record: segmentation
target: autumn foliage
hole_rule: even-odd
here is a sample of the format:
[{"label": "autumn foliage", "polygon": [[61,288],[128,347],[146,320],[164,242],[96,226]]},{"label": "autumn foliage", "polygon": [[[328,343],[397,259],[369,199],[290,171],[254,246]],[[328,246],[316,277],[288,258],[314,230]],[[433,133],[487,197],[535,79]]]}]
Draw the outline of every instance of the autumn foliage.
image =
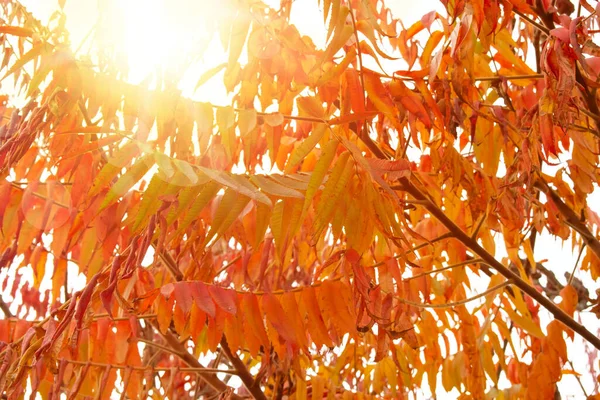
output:
[{"label": "autumn foliage", "polygon": [[[224,0],[220,6],[231,10],[229,18],[209,28],[227,53],[227,61],[199,76],[198,91],[210,80],[221,80],[230,103],[198,102],[182,95],[177,80],[160,75],[133,85],[108,51],[94,47],[84,56],[73,49],[60,11],[48,23],[38,21],[16,0],[1,3],[0,42],[3,46],[0,139],[0,275],[2,295],[0,329],[0,394],[11,399],[36,391],[44,398],[151,398],[395,398],[408,398],[423,391],[464,398],[553,398],[578,344],[600,349],[600,338],[575,320],[580,311],[600,313],[595,288],[600,277],[599,216],[590,196],[598,186],[600,48],[593,42],[599,30],[595,7],[582,0],[576,10],[569,0],[441,0],[446,11],[429,13],[407,26],[379,0],[321,0],[314,24],[322,24],[327,46],[321,48],[289,22],[296,3],[286,0],[269,7],[260,1]],[[544,266],[539,237],[551,234],[567,242],[573,251],[573,274],[565,282]]]}]

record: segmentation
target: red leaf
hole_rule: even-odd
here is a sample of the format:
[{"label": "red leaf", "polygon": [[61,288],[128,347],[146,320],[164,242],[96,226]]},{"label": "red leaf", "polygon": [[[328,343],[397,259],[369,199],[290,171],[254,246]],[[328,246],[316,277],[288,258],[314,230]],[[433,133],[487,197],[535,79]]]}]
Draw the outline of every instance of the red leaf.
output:
[{"label": "red leaf", "polygon": [[236,295],[235,291],[226,289],[216,286],[208,286],[209,292],[215,303],[225,311],[232,314],[235,314],[237,310],[236,301]]},{"label": "red leaf", "polygon": [[540,133],[543,147],[545,151],[547,157],[550,155],[557,156],[558,153],[557,150],[556,138],[554,134],[552,119],[551,114],[539,115],[539,121]]},{"label": "red leaf", "polygon": [[175,288],[174,292],[177,303],[177,307],[181,308],[186,316],[190,311],[195,298],[192,297],[192,291],[193,283],[189,282],[179,282],[175,284]]},{"label": "red leaf", "polygon": [[264,294],[262,301],[263,309],[267,318],[273,325],[277,331],[285,341],[295,344],[298,342],[296,338],[290,322],[286,316],[283,308],[274,295],[270,294]]},{"label": "red leaf", "polygon": [[215,304],[205,284],[201,282],[193,282],[190,286],[191,295],[195,304],[202,310],[204,311],[212,317],[215,317]]}]

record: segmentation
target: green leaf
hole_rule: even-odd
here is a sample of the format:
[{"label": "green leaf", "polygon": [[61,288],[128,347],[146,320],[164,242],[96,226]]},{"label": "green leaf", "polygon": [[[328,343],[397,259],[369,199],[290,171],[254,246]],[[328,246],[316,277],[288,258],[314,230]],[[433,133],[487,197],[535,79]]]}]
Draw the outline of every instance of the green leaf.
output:
[{"label": "green leaf", "polygon": [[[176,206],[170,207],[167,217],[167,224],[170,225],[185,211],[205,186],[199,185],[196,186],[190,186],[185,188],[179,193],[177,201],[178,205]],[[213,184],[215,182],[209,181]]]},{"label": "green leaf", "polygon": [[241,213],[250,200],[250,198],[239,194],[231,188],[226,190],[220,202],[214,217],[209,231],[204,241],[205,245],[209,246],[216,242],[220,237],[233,223]]},{"label": "green leaf", "polygon": [[146,189],[143,194],[137,214],[132,228],[132,232],[136,233],[145,227],[151,215],[158,211],[162,202],[159,198],[159,196],[175,194],[180,188],[167,182],[157,174],[152,176],[152,177]]},{"label": "green leaf", "polygon": [[175,236],[179,236],[198,216],[204,208],[217,194],[221,187],[219,184],[213,181],[206,184],[198,196],[194,200],[179,227]]},{"label": "green leaf", "polygon": [[303,210],[303,214],[307,211],[314,197],[322,182],[335,155],[338,145],[338,141],[334,138],[329,141],[325,146],[319,159],[316,164],[311,176],[305,195],[305,200]]},{"label": "green leaf", "polygon": [[127,170],[125,174],[123,174],[111,188],[104,199],[104,200],[99,209],[102,210],[109,206],[115,201],[126,194],[135,184],[141,180],[151,167],[153,165],[152,161],[153,157],[148,155],[144,155],[137,160],[132,167]]},{"label": "green leaf", "polygon": [[134,142],[127,142],[122,148],[118,149],[99,172],[95,179],[92,187],[88,195],[90,197],[94,196],[101,192],[121,171],[139,152],[139,148]]},{"label": "green leaf", "polygon": [[233,189],[239,193],[257,201],[262,202],[268,206],[272,206],[272,202],[267,196],[262,193],[247,180],[247,178],[238,176],[234,178],[234,177],[223,171],[217,171],[203,167],[199,167],[201,171],[205,173],[209,178],[223,185]]},{"label": "green leaf", "polygon": [[318,206],[314,226],[313,242],[321,233],[329,221],[332,215],[338,200],[343,194],[343,191],[351,178],[354,174],[354,162],[349,152],[345,152],[338,158],[321,195],[321,199]]}]

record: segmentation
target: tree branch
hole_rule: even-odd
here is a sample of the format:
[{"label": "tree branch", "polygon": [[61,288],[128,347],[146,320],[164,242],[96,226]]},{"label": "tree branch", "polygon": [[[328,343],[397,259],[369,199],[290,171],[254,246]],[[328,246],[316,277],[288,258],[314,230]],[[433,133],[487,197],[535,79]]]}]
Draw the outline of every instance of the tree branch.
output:
[{"label": "tree branch", "polygon": [[[191,354],[187,350],[183,344],[179,342],[178,338],[172,333],[168,331],[163,334],[160,330],[157,323],[155,321],[153,324],[156,330],[161,333],[162,336],[177,356],[189,366],[198,370],[195,372],[200,375],[202,378],[215,392],[220,393],[224,392],[230,388],[229,386],[224,383],[214,375],[214,372],[207,372],[205,367]],[[242,397],[233,393],[231,395],[231,399],[242,399]]]},{"label": "tree branch", "polygon": [[229,347],[224,335],[221,340],[220,345],[223,351],[235,369],[239,377],[242,381],[249,392],[253,395],[255,399],[261,400],[265,400],[267,399],[260,387],[260,382],[256,381],[253,377],[249,372],[245,364],[241,361],[237,355],[233,353]]},{"label": "tree branch", "polygon": [[524,292],[535,300],[547,310],[558,320],[577,333],[598,349],[600,349],[600,339],[582,325],[578,323],[564,311],[551,301],[540,293],[532,286],[500,262],[482,247],[472,238],[468,235],[457,225],[439,208],[432,202],[415,186],[406,178],[401,178],[400,181],[405,191],[418,200],[427,200],[425,208],[443,224],[454,236],[457,239],[474,252],[484,261]]},{"label": "tree branch", "polygon": [[6,302],[0,297],[0,309],[4,314],[6,319],[14,317],[10,310],[10,308]]},{"label": "tree branch", "polygon": [[[222,349],[236,370],[242,381],[246,387],[255,398],[261,400],[266,398],[260,387],[259,382],[256,382],[246,367],[237,356],[232,353],[223,334],[220,344]],[[160,333],[173,349],[178,352],[178,356],[185,362],[192,367],[199,368],[204,368],[194,356],[190,354],[180,342],[175,335],[170,332],[164,334]],[[160,251],[161,258],[166,265],[168,269],[173,275],[175,280],[179,281],[183,281],[183,276],[172,257],[164,251]],[[205,382],[219,392],[225,391],[229,386],[215,377],[208,375],[201,375]],[[156,321],[152,321],[155,328],[160,332]],[[241,398],[241,397],[232,393],[232,398]]]}]

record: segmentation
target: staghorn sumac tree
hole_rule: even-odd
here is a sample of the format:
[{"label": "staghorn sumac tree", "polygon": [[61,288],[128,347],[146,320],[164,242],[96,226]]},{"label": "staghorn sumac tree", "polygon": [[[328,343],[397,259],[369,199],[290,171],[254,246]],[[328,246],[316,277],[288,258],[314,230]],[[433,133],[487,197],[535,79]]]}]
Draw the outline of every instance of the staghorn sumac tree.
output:
[{"label": "staghorn sumac tree", "polygon": [[[600,315],[596,289],[600,271],[599,217],[591,199],[599,181],[598,77],[600,71],[596,6],[582,0],[576,9],[569,0],[442,0],[444,12],[432,12],[407,27],[379,0],[322,0],[314,24],[323,24],[324,48],[291,24],[297,4],[291,1],[224,0],[219,3],[227,18],[206,21],[207,39],[220,42],[227,60],[198,77],[199,91],[208,80],[221,80],[229,100],[225,103],[200,102],[182,94],[178,86],[184,74],[155,74],[140,83],[132,83],[116,53],[96,43],[85,56],[72,48],[61,10],[44,25],[16,0],[1,2],[0,42],[3,46],[0,139],[0,263],[2,290],[0,330],[0,394],[15,399],[29,392],[48,398],[66,397],[191,398],[411,398],[426,392],[464,398],[554,398],[565,374],[574,372],[571,362],[586,347],[600,349],[600,341],[591,324],[581,325],[575,317]],[[570,242],[574,260],[564,281],[548,266],[542,239],[549,234]],[[597,353],[591,352],[588,376],[598,369]],[[583,394],[598,393],[597,376]]]}]

